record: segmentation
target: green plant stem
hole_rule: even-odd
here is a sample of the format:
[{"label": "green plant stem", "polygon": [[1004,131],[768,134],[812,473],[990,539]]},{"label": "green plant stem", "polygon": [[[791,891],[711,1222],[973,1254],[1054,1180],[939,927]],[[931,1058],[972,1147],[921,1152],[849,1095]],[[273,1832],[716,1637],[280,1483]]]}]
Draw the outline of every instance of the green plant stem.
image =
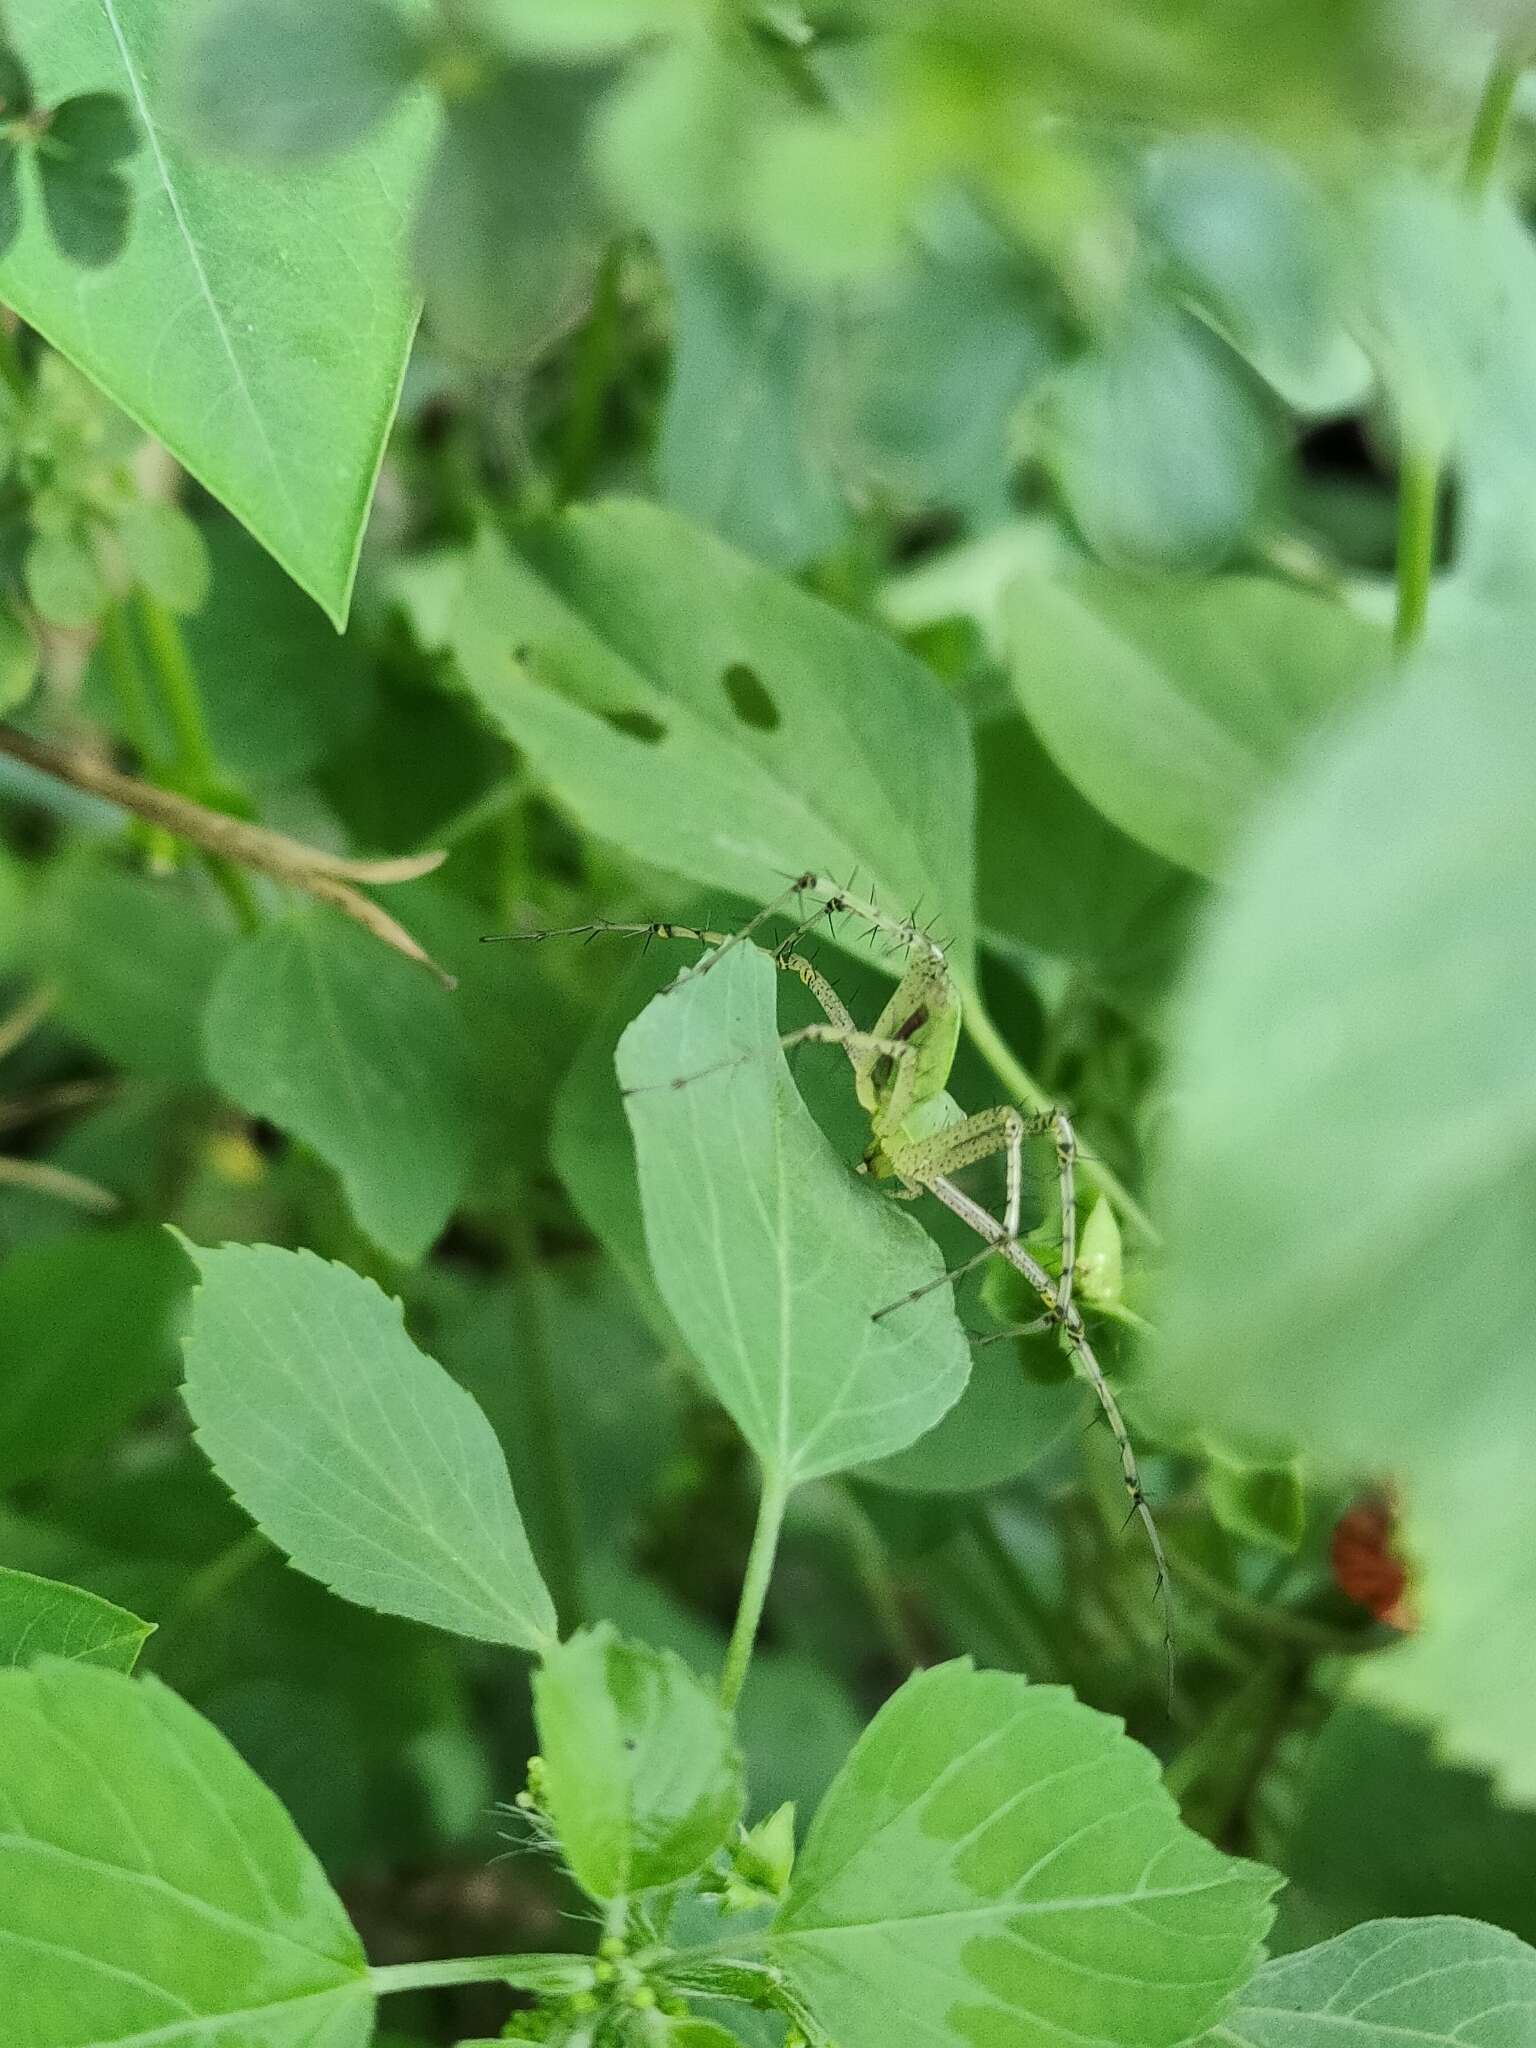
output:
[{"label": "green plant stem", "polygon": [[743,1688],[759,1628],[774,1565],[790,1489],[778,1467],[765,1468],[757,1519],[735,1622],[721,1678],[720,1698],[727,1711],[735,1708]]},{"label": "green plant stem", "polygon": [[[1070,1675],[1074,1662],[1070,1646],[1052,1609],[1044,1602],[997,1527],[995,1509],[981,1505],[970,1518],[969,1528],[972,1540],[1002,1588],[1009,1606],[1032,1634],[1045,1647],[1053,1663],[1052,1677]],[[1027,1674],[1033,1678],[1042,1675],[1036,1668]]]},{"label": "green plant stem", "polygon": [[581,1626],[584,1620],[583,1551],[579,1488],[570,1451],[569,1437],[543,1326],[536,1243],[525,1218],[516,1217],[509,1232],[525,1309],[520,1360],[526,1384],[534,1436],[541,1454],[533,1463],[543,1506],[537,1522],[544,1536],[542,1565],[564,1634]]},{"label": "green plant stem", "polygon": [[1481,198],[1488,190],[1501,153],[1508,126],[1518,82],[1526,66],[1525,54],[1503,49],[1493,65],[1477,109],[1463,167],[1462,186],[1469,198]]},{"label": "green plant stem", "polygon": [[622,321],[623,243],[616,239],[610,243],[597,272],[591,309],[575,350],[572,393],[562,424],[558,463],[558,490],[561,504],[581,497],[589,489],[601,446],[604,409],[617,365]]},{"label": "green plant stem", "polygon": [[[142,772],[152,774],[159,750],[149,692],[140,656],[127,615],[121,603],[113,603],[103,617],[99,643],[105,670],[122,718],[124,733],[137,752]],[[136,820],[134,826],[150,861],[165,868],[175,864],[177,848],[175,838],[162,827]]]},{"label": "green plant stem", "polygon": [[925,1662],[921,1647],[908,1621],[898,1589],[892,1577],[888,1556],[876,1526],[847,1484],[833,1488],[832,1496],[852,1564],[871,1610],[895,1662],[910,1673],[921,1670]]},{"label": "green plant stem", "polygon": [[178,766],[200,799],[205,801],[218,783],[218,768],[194,671],[179,623],[160,601],[141,589],[135,598],[139,617],[178,749]]},{"label": "green plant stem", "polygon": [[1410,445],[1404,448],[1399,477],[1397,555],[1397,598],[1392,641],[1400,659],[1417,647],[1425,627],[1437,545],[1443,464],[1439,451]]},{"label": "green plant stem", "polygon": [[125,734],[147,769],[158,753],[149,694],[141,662],[121,602],[110,605],[101,624],[100,646],[107,675],[123,719]]},{"label": "green plant stem", "polygon": [[[1400,660],[1411,654],[1421,641],[1426,624],[1439,531],[1445,452],[1439,441],[1416,440],[1407,432],[1400,468],[1396,578],[1397,594],[1393,647]],[[1459,180],[1465,198],[1474,203],[1485,197],[1499,159],[1525,57],[1505,49],[1494,63],[1480,98]]]},{"label": "green plant stem", "polygon": [[[1011,1095],[1037,1113],[1058,1107],[1029,1071],[1017,1059],[983,1005],[978,988],[966,982],[961,988],[965,1028],[978,1052]],[[1123,1218],[1135,1228],[1149,1245],[1157,1246],[1162,1237],[1145,1209],[1106,1163],[1084,1155],[1083,1165]]]}]

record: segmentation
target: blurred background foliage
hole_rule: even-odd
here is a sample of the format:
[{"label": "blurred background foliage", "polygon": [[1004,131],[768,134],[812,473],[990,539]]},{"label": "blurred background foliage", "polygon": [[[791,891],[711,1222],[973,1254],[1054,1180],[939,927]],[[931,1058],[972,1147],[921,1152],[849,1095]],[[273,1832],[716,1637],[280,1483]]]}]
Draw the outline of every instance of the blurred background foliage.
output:
[{"label": "blurred background foliage", "polygon": [[[1524,983],[1535,770],[1519,700],[1531,595],[1531,250],[1519,214],[1536,174],[1518,83],[1536,14],[1446,0],[151,0],[116,33],[88,0],[12,0],[0,135],[0,702],[23,737],[286,837],[324,859],[385,861],[445,850],[387,909],[459,985],[452,995],[333,902],[315,869],[248,861],[174,814],[131,815],[57,760],[8,748],[0,761],[0,1562],[95,1589],[159,1623],[143,1661],[212,1717],[286,1799],[381,1961],[555,1942],[573,1899],[538,1861],[509,1860],[497,1810],[532,1745],[525,1680],[514,1659],[362,1613],[285,1569],[211,1478],[173,1398],[185,1271],[159,1230],[314,1247],[400,1293],[417,1337],[492,1417],[564,1618],[603,1616],[703,1667],[718,1664],[751,1533],[745,1453],[708,1400],[648,1274],[632,1156],[612,1070],[617,1033],[677,966],[628,942],[481,947],[480,936],[598,917],[739,920],[743,874],[660,856],[692,811],[728,808],[727,792],[853,784],[830,711],[823,728],[768,663],[738,689],[682,772],[655,713],[680,701],[697,621],[742,602],[739,556],[899,643],[938,676],[975,749],[964,788],[935,785],[958,845],[974,817],[978,992],[990,1031],[957,1068],[956,1095],[974,1107],[1019,1083],[1071,1105],[1100,1168],[1141,1192],[1164,1158],[1158,1239],[1112,1203],[1096,1210],[1087,1292],[1175,1560],[1181,1679],[1171,1719],[1161,1686],[1161,1622],[1143,1556],[1123,1537],[1119,1471],[1049,1343],[979,1349],[968,1393],[920,1444],[851,1481],[820,1482],[795,1501],[763,1647],[742,1704],[755,1811],[806,1810],[877,1703],[915,1665],[957,1652],[1076,1686],[1166,1760],[1192,1824],[1291,1877],[1283,1937],[1294,1944],[1379,1914],[1459,1911],[1535,1936],[1530,1877],[1536,1749],[1513,1708],[1478,1726],[1435,1661],[1447,1601],[1496,1646],[1495,1701],[1519,1701],[1536,1639],[1515,1464],[1483,1479],[1498,1569],[1443,1531],[1467,1511],[1465,1471],[1417,1528],[1413,1439],[1499,1430],[1529,1359],[1530,1177]],[[1472,985],[1435,1044],[1381,1074],[1372,1037],[1405,983],[1384,898],[1360,887],[1356,930],[1328,917],[1368,851],[1319,828],[1306,839],[1314,775],[1412,877],[1435,808],[1365,733],[1436,689],[1446,812],[1423,875],[1475,804],[1484,762],[1458,760],[1465,723],[1509,758],[1492,816],[1508,827],[1500,860],[1476,844],[1431,906],[1450,975]],[[1339,1367],[1365,1419],[1334,1441],[1286,1442],[1286,1361],[1334,1359],[1270,1296],[1304,1298],[1343,1245],[1325,1337],[1351,1319]],[[1461,1410],[1452,1308],[1442,1323],[1383,1312],[1421,1277],[1489,1310],[1505,1340],[1498,1370]],[[1246,962],[1267,951],[1260,859],[1270,829],[1292,834],[1272,886],[1300,904],[1268,1008],[1241,996]],[[1267,1095],[1247,1034],[1315,975],[1292,1098]],[[649,552],[610,575],[581,500],[640,496],[661,507]],[[505,659],[559,601],[576,621],[568,671],[503,688]],[[1261,1289],[1244,1230],[1270,1220],[1215,1138],[1234,1119],[1279,1208]],[[504,2016],[466,1993],[422,2000],[410,2043],[492,2030]],[[861,1148],[843,1076],[807,1055],[797,1074],[834,1144]],[[1441,665],[1400,700],[1388,650],[1415,640],[1415,547]],[[1399,1697],[1398,1542],[1421,1576],[1426,1649]],[[632,787],[537,699],[599,715],[632,751]],[[859,1015],[885,988],[879,963],[829,960]],[[1450,1139],[1402,1159],[1420,1107],[1445,1099]],[[1166,1300],[1178,1343],[1172,1373],[1141,1339]],[[967,1321],[1008,1316],[996,1276],[968,1288]],[[1422,1196],[1409,1229],[1377,1193],[1398,1174]],[[1472,1033],[1484,1093],[1462,1096],[1455,1069]],[[1474,209],[1497,143],[1509,196]],[[1310,1176],[1338,1176],[1323,1238]],[[1326,781],[1341,730],[1360,779]],[[620,663],[651,709],[615,709]],[[1466,645],[1493,679],[1459,697]]]}]

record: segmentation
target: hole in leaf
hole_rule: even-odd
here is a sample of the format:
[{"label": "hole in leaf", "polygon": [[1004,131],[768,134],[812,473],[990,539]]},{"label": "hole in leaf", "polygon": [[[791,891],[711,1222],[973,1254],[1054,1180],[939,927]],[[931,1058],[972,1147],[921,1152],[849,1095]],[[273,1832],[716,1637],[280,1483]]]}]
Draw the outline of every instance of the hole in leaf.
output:
[{"label": "hole in leaf", "polygon": [[746,664],[734,663],[725,671],[722,681],[733,710],[742,722],[755,730],[766,732],[777,731],[782,722],[778,708],[758,674]]},{"label": "hole in leaf", "polygon": [[607,722],[615,729],[648,744],[657,744],[666,737],[666,729],[663,724],[648,713],[637,711],[610,711],[602,714]]}]

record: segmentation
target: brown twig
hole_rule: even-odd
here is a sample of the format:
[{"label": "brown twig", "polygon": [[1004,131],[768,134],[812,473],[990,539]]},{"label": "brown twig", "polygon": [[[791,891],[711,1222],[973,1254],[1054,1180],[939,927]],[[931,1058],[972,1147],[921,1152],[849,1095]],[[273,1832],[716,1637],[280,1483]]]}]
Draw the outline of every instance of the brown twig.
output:
[{"label": "brown twig", "polygon": [[447,856],[436,852],[379,861],[356,861],[328,853],[268,829],[199,804],[177,793],[119,771],[87,752],[60,748],[0,724],[0,751],[59,781],[136,815],[216,857],[268,876],[333,905],[387,945],[427,967],[449,989],[457,984],[397,921],[351,885],[361,882],[377,886],[414,880],[435,870]]}]

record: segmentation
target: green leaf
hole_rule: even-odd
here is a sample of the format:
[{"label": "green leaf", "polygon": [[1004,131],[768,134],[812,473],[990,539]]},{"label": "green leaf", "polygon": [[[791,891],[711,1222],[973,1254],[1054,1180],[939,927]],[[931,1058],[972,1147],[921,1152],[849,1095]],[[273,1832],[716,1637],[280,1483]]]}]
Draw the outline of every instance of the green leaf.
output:
[{"label": "green leaf", "polygon": [[205,545],[211,559],[212,584],[208,599],[185,629],[217,759],[239,782],[263,785],[295,782],[360,733],[375,705],[373,685],[362,643],[355,631],[339,640],[318,607],[248,537],[234,520],[218,519],[205,529]]},{"label": "green leaf", "polygon": [[[873,1315],[943,1270],[937,1249],[918,1224],[838,1162],[794,1087],[777,1044],[777,971],[760,950],[740,945],[711,970],[654,999],[619,1041],[618,1068],[637,1150],[647,1242],[661,1293],[707,1379],[765,1465],[788,1486],[902,1449],[938,1421],[965,1387],[970,1357],[945,1289],[937,1289],[897,1317],[876,1323]],[[718,1068],[685,1089],[669,1083]]]},{"label": "green leaf", "polygon": [[518,362],[546,347],[577,314],[604,240],[602,212],[586,175],[582,143],[595,85],[587,73],[530,68],[510,68],[485,87],[450,104],[418,209],[414,238],[414,266],[426,293],[432,325],[453,348],[490,362]]},{"label": "green leaf", "polygon": [[984,928],[998,941],[1082,963],[1116,987],[1158,985],[1183,951],[1183,931],[1196,886],[1186,871],[1169,864],[1112,825],[1063,774],[1023,717],[1011,716],[983,726],[978,735],[978,913]]},{"label": "green leaf", "polygon": [[956,506],[987,526],[1007,515],[1019,449],[1014,422],[1024,398],[1061,359],[1062,341],[1043,280],[1020,265],[1015,247],[970,209],[952,206],[944,211],[924,242],[855,299],[845,374],[853,386],[858,428],[874,466],[908,497],[920,503]]},{"label": "green leaf", "polygon": [[295,1565],[349,1600],[482,1640],[536,1649],[547,1648],[555,1632],[554,1609],[533,1561],[495,1435],[476,1404],[405,1333],[400,1305],[345,1267],[267,1246],[233,1246],[211,1251],[188,1246],[201,1277],[186,1345],[186,1397],[201,1443],[232,1493]]},{"label": "green leaf", "polygon": [[930,673],[888,639],[809,596],[670,514],[620,500],[568,514],[515,557],[487,535],[478,543],[455,631],[455,650],[471,691],[586,827],[665,869],[761,903],[781,893],[788,878],[809,868],[845,880],[855,871],[892,914],[937,907],[955,969],[965,975],[972,961],[971,844],[973,769],[966,724]]},{"label": "green leaf", "polygon": [[1347,413],[1368,396],[1371,370],[1362,349],[1346,332],[1345,246],[1321,193],[1287,157],[1240,137],[1201,135],[1168,139],[1150,151],[1145,167],[1144,218],[1172,260],[1175,284],[1184,289],[1224,336],[1294,409],[1319,416]]},{"label": "green leaf", "polygon": [[1444,639],[1391,694],[1370,703],[1275,807],[1239,868],[1195,970],[1169,1098],[1179,1106],[1163,1173],[1162,1215],[1172,1255],[1163,1323],[1169,1357],[1159,1385],[1211,1428],[1261,1459],[1300,1449],[1324,1480],[1391,1475],[1403,1504],[1405,1548],[1419,1570],[1422,1630],[1355,1680],[1395,1712],[1435,1723],[1446,1755],[1490,1768],[1511,1797],[1536,1800],[1536,1738],[1528,1707],[1536,1681],[1536,1545],[1527,1508],[1536,1437],[1527,1392],[1536,1274],[1527,1252],[1536,1182],[1536,1053],[1523,1021],[1536,1011],[1536,957],[1523,938],[1536,916],[1536,712],[1528,687],[1529,615],[1444,608]]},{"label": "green leaf", "polygon": [[419,46],[390,0],[344,0],[318,10],[303,0],[228,0],[202,22],[192,44],[186,91],[191,112],[207,146],[275,160],[336,153],[360,143],[392,110],[419,68]]},{"label": "green leaf", "polygon": [[1495,1921],[1529,1941],[1536,1940],[1536,1894],[1529,1877],[1536,1864],[1536,1814],[1499,1807],[1486,1776],[1445,1766],[1421,1732],[1358,1706],[1333,1711],[1307,1754],[1297,1788],[1297,1810],[1284,1847],[1289,1886],[1280,1907],[1285,1950],[1377,1917],[1445,1911]]},{"label": "green leaf", "polygon": [[663,494],[676,509],[766,562],[789,569],[831,551],[848,528],[849,512],[839,480],[838,382],[841,340],[825,311],[789,296],[730,249],[675,246],[667,259],[677,326],[672,378],[661,426],[657,458]]},{"label": "green leaf", "polygon": [[358,1223],[374,1242],[400,1260],[414,1261],[428,1249],[451,1215],[466,1182],[475,1136],[468,1041],[454,999],[415,964],[395,954],[362,930],[324,910],[307,910],[246,939],[233,950],[212,992],[204,1022],[208,1075],[236,1103],[310,1145],[339,1172]]},{"label": "green leaf", "polygon": [[1185,587],[1157,586],[1087,565],[1057,578],[1026,572],[1016,582],[1008,606],[1014,688],[1038,735],[1059,766],[1112,822],[1166,859],[1207,875],[1221,873],[1234,835],[1309,734],[1385,664],[1385,634],[1335,603],[1256,577],[1226,577]]},{"label": "green leaf", "polygon": [[1507,1931],[1462,1918],[1436,1917],[1419,1920],[1377,1920],[1316,1947],[1265,1963],[1211,2041],[1231,2048],[1329,2048],[1344,2039],[1354,2048],[1393,2048],[1410,2039],[1421,2048],[1456,2048],[1469,2041],[1491,2048],[1528,2048],[1536,2039],[1536,1952]]},{"label": "green leaf", "polygon": [[47,622],[68,630],[83,630],[96,624],[105,610],[110,596],[90,533],[83,529],[42,532],[28,544],[24,559],[24,575],[28,597]]},{"label": "green leaf", "polygon": [[428,136],[424,108],[414,108],[368,147],[323,167],[274,173],[210,156],[188,135],[179,100],[176,40],[185,10],[173,0],[15,0],[6,18],[45,105],[106,89],[129,104],[143,145],[125,173],[133,195],[132,237],[119,260],[82,290],[77,270],[54,244],[41,218],[31,219],[0,267],[0,296],[166,446],[226,504],[339,623],[345,616],[364,522],[414,326],[415,300],[403,267],[407,206]]},{"label": "green leaf", "polygon": [[1238,357],[1191,315],[1149,293],[1135,297],[1117,324],[1048,388],[1041,401],[1040,452],[1076,524],[1094,552],[1116,567],[1187,572],[1217,568],[1235,553],[1259,513],[1279,457],[1274,408]]},{"label": "green leaf", "polygon": [[[914,1493],[943,1494],[978,1492],[1019,1476],[1085,1425],[1085,1393],[1053,1338],[1042,1336],[976,1350],[966,1390],[948,1413],[913,1445],[866,1468],[859,1476],[881,1486]],[[1042,1377],[1029,1370],[1038,1361]]]},{"label": "green leaf", "polygon": [[80,1588],[0,1566],[0,1667],[30,1664],[45,1656],[100,1665],[125,1672],[131,1671],[142,1646],[155,1627],[114,1604]]},{"label": "green leaf", "polygon": [[888,2043],[893,2011],[911,2035],[961,2048],[1011,2048],[1020,2041],[1071,2038],[1171,2048],[1208,2028],[1253,1969],[1268,1921],[1274,1873],[1223,1855],[1183,1826],[1151,1755],[1065,1691],[956,1662],[912,1678],[872,1722],[822,1804],[796,1868],[789,1898],[770,1931],[771,1951],[821,2024],[846,2048]]},{"label": "green leaf", "polygon": [[1298,1465],[1252,1466],[1213,1456],[1205,1474],[1205,1496],[1212,1515],[1220,1526],[1239,1539],[1284,1552],[1296,1551],[1305,1529],[1305,1497]]},{"label": "green leaf", "polygon": [[67,862],[48,883],[34,909],[32,923],[38,966],[58,991],[61,1018],[91,1044],[130,1071],[177,1082],[202,1082],[201,1011],[233,939],[215,920],[185,877],[158,882],[88,857]]},{"label": "green leaf", "polygon": [[279,1804],[212,1727],[155,1680],[50,1661],[36,1670],[0,1672],[0,1754],[27,1764],[7,1771],[0,1795],[0,1991],[14,2048],[58,2048],[67,2041],[114,2048],[167,2041],[240,2043],[243,2048],[365,2048],[372,2031],[373,2005],[362,1946],[319,1866]]},{"label": "green leaf", "polygon": [[534,1679],[534,1703],[544,1770],[544,1795],[566,1862],[584,1890],[599,1902],[675,1882],[697,1870],[721,1847],[741,1814],[746,1788],[728,1714],[676,1654],[626,1640],[606,1624],[580,1633],[547,1654]]},{"label": "green leaf", "polygon": [[180,1259],[159,1230],[136,1226],[74,1233],[55,1241],[13,1252],[0,1267],[0,1355],[7,1361],[0,1382],[0,1485],[35,1477],[96,1449],[149,1404],[169,1392],[175,1381],[173,1315],[185,1293],[186,1275]]},{"label": "green leaf", "polygon": [[52,111],[46,131],[37,144],[37,161],[47,222],[61,253],[73,264],[96,270],[120,257],[129,237],[133,199],[132,189],[120,166],[140,149],[141,139],[130,105],[118,93],[92,92],[70,97]]},{"label": "green leaf", "polygon": [[211,570],[207,547],[198,526],[176,505],[137,499],[119,517],[115,529],[134,578],[143,588],[177,615],[199,612],[208,594]]}]

